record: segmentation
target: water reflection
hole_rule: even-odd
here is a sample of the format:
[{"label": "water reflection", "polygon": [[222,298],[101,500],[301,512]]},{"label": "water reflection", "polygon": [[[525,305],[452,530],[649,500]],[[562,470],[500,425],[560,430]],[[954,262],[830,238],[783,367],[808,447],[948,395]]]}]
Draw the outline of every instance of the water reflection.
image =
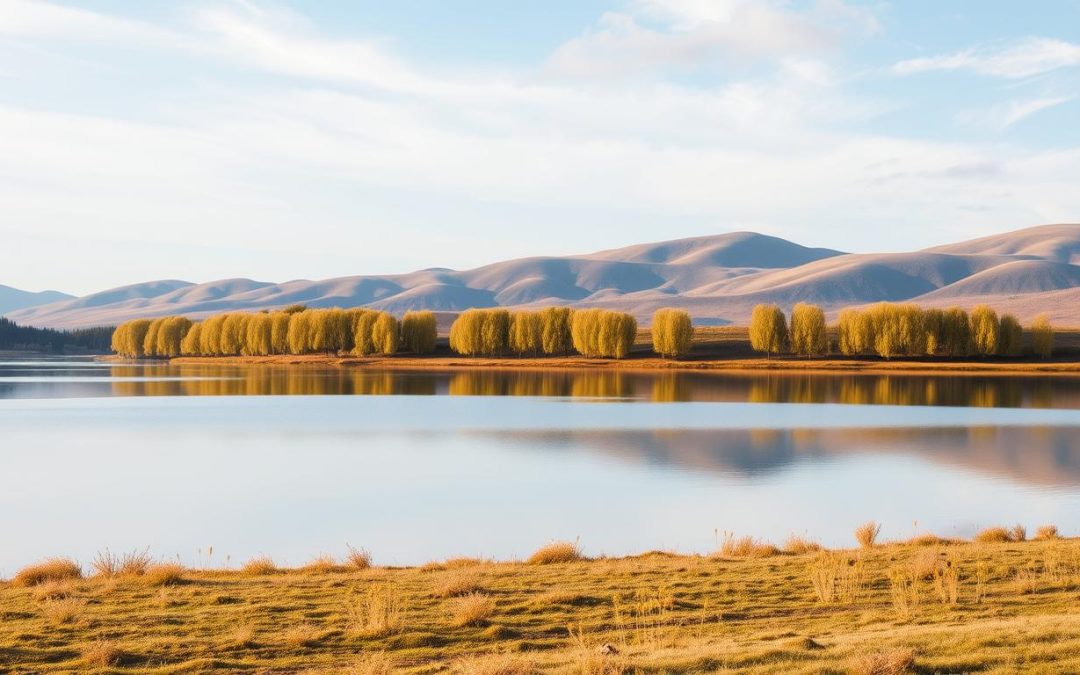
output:
[{"label": "water reflection", "polygon": [[1008,408],[1080,408],[1080,377],[1052,376],[1019,376],[803,374],[596,370],[513,370],[473,369],[443,370],[369,369],[352,367],[258,366],[199,364],[174,365],[161,363],[44,365],[0,361],[0,398],[31,398],[107,396],[372,395],[532,396],[676,402],[838,403],[855,404]]},{"label": "water reflection", "polygon": [[932,428],[720,429],[593,430],[557,430],[498,432],[499,439],[527,447],[552,447],[567,451],[595,453],[645,467],[660,467],[698,474],[705,472],[761,479],[787,470],[797,463],[817,464],[857,456],[903,455],[920,459],[929,465],[950,465],[969,473],[1001,477],[1026,485],[1048,487],[1080,487],[1080,429],[1073,427],[976,426]]}]

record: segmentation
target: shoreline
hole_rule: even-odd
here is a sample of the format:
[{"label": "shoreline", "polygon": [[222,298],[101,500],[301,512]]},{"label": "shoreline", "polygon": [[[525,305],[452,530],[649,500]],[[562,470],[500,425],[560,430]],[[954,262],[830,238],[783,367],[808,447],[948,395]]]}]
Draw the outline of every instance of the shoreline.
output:
[{"label": "shoreline", "polygon": [[[803,375],[826,374],[909,375],[1024,375],[1080,377],[1080,361],[936,361],[815,358],[805,359],[786,357],[772,358],[708,358],[669,360],[657,357],[632,357],[620,360],[587,358],[578,356],[533,358],[497,357],[463,357],[454,355],[361,357],[338,355],[279,355],[267,356],[174,357],[166,361],[178,365],[222,365],[321,366],[399,370],[454,370],[477,369],[504,370],[597,370],[794,374]],[[130,362],[123,357],[107,356],[101,360],[116,362]]]}]

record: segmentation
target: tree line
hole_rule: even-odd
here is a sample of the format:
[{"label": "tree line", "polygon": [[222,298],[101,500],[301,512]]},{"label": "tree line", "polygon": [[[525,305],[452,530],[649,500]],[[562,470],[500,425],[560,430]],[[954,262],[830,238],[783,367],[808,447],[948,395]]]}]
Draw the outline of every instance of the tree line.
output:
[{"label": "tree line", "polygon": [[[179,316],[132,320],[119,325],[112,334],[112,348],[118,354],[133,357],[335,354],[386,355],[404,352],[420,355],[434,353],[437,340],[436,316],[431,311],[409,311],[400,320],[388,312],[357,308],[308,308],[298,305],[275,311],[220,313],[196,323]],[[842,310],[833,329],[828,326],[821,306],[798,302],[788,318],[778,305],[762,304],[753,308],[749,329],[751,348],[767,354],[823,355],[835,351],[847,356],[919,356],[1020,355],[1025,328],[1011,314],[998,315],[991,307],[924,309],[912,304],[881,303],[867,308]],[[540,310],[468,309],[458,315],[449,331],[449,349],[464,356],[555,356],[575,353],[592,358],[625,358],[633,348],[639,326],[629,313],[595,308],[548,307]],[[662,308],[653,313],[651,332],[653,352],[666,358],[680,358],[690,353],[694,331],[691,316],[683,309]],[[1033,353],[1047,359],[1053,351],[1054,331],[1044,315],[1029,326]]]},{"label": "tree line", "polygon": [[132,320],[119,325],[112,334],[112,350],[127,357],[222,356],[252,356],[350,353],[360,355],[393,354],[403,350],[416,354],[427,354],[434,351],[437,336],[436,317],[431,311],[407,312],[400,321],[390,313],[359,308],[347,309],[336,308],[312,309],[301,306],[292,306],[281,310],[256,312],[230,312],[213,315],[200,322],[177,316]]},{"label": "tree line", "polygon": [[[924,309],[914,304],[881,303],[864,309],[845,309],[838,314],[835,349],[845,356],[876,355],[887,359],[899,356],[1021,356],[1024,329],[1014,316],[1006,313],[999,317],[995,309],[984,305],[976,306],[969,312],[961,308],[939,309]],[[823,310],[814,304],[798,303],[792,308],[790,326],[785,315],[777,305],[761,304],[753,309],[749,331],[751,348],[768,355],[786,353],[808,356],[827,354],[831,349]],[[1053,352],[1054,332],[1046,316],[1041,314],[1027,329],[1032,336],[1032,353],[1042,358],[1049,358]]]},{"label": "tree line", "polygon": [[58,353],[66,351],[74,351],[96,353],[104,352],[109,349],[111,336],[114,330],[112,326],[62,330],[22,326],[6,318],[0,317],[0,349],[8,350]]}]

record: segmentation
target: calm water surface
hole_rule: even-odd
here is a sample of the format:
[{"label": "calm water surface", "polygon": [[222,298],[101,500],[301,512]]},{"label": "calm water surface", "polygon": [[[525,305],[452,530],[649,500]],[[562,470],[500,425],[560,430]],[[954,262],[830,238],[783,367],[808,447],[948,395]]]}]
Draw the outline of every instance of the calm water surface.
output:
[{"label": "calm water surface", "polygon": [[255,554],[269,554],[282,563],[301,563],[318,553],[343,553],[346,542],[369,549],[379,563],[412,563],[458,555],[520,557],[551,538],[579,538],[589,554],[619,554],[661,548],[703,553],[715,547],[718,530],[782,540],[791,533],[807,534],[831,545],[849,544],[854,525],[876,518],[891,538],[925,531],[964,536],[992,523],[1057,524],[1066,532],[1080,532],[1080,379],[1063,377],[743,376],[702,373],[530,372],[464,371],[440,373],[302,367],[117,365],[82,359],[0,359],[0,437],[4,463],[0,534],[0,576],[42,555],[72,555],[86,560],[97,551],[141,548],[191,564],[234,565]]}]

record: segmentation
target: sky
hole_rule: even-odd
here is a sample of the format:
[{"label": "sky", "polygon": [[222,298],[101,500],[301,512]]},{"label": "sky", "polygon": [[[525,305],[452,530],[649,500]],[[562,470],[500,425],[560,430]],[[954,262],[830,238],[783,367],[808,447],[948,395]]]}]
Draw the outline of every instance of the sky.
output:
[{"label": "sky", "polygon": [[777,0],[347,0],[321,2],[89,0],[76,3],[0,0],[0,284],[81,294],[152,279],[203,281],[240,276],[266,281],[402,272],[434,266],[463,269],[520,256],[573,254],[650,241],[742,230],[758,231],[810,245],[862,252],[909,250],[1040,224],[1080,219],[1080,2]]}]

